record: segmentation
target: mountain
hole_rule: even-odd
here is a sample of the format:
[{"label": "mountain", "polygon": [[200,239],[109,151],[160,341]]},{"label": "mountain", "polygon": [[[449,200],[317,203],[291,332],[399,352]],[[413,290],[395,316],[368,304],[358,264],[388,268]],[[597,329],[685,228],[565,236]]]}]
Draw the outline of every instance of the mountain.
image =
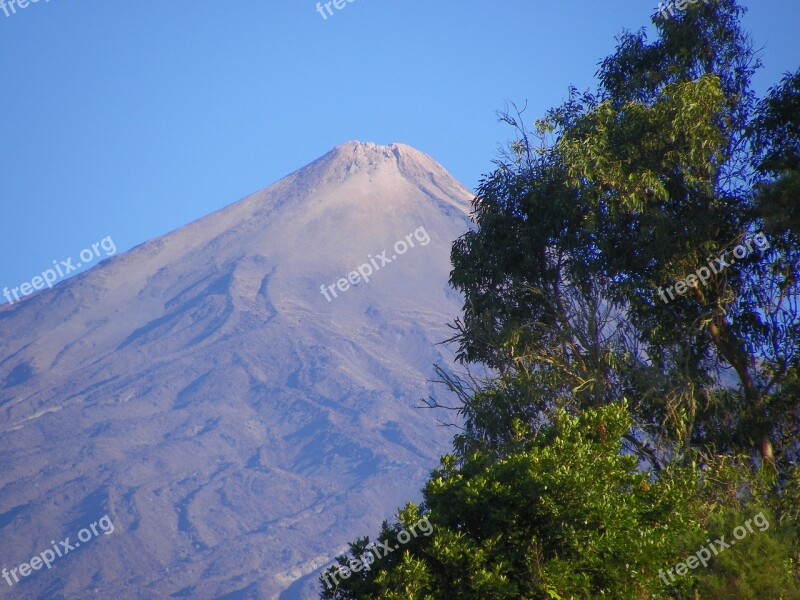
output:
[{"label": "mountain", "polygon": [[106,260],[94,268],[0,310],[0,568],[0,597],[57,599],[288,599],[317,597],[316,574],[356,537],[372,533],[406,501],[419,498],[419,489],[441,454],[449,450],[452,431],[437,426],[435,415],[417,408],[421,397],[445,393],[431,382],[434,363],[452,364],[452,351],[438,343],[450,336],[448,325],[459,313],[462,299],[448,287],[450,244],[468,228],[470,193],[429,157],[405,145],[380,146],[351,141],[269,187],[189,225]]}]

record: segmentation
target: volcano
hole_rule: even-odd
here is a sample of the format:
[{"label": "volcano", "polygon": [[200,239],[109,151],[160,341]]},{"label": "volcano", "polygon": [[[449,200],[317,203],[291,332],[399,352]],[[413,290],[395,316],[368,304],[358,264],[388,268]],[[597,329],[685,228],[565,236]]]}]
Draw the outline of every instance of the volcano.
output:
[{"label": "volcano", "polygon": [[[471,194],[430,157],[407,146],[348,142],[265,189],[175,231],[103,261],[94,268],[0,310],[0,566],[15,574],[0,582],[3,598],[70,599],[288,599],[317,597],[317,574],[357,537],[373,533],[408,500],[419,500],[419,489],[450,444],[452,431],[437,426],[435,415],[418,409],[422,397],[443,395],[442,387],[431,383],[434,364],[452,365],[453,352],[442,343],[461,308],[461,297],[448,287],[451,243],[468,229]],[[73,548],[46,565],[34,560],[69,536]],[[114,527],[84,535],[105,516]]]}]

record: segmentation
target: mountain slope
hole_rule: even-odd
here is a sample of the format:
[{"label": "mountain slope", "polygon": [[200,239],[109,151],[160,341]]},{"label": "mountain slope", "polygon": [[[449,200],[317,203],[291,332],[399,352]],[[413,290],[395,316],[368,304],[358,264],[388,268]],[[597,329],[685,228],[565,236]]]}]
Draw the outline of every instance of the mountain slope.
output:
[{"label": "mountain slope", "polygon": [[264,190],[12,306],[0,306],[0,565],[10,569],[20,564],[108,514],[115,532],[97,537],[10,587],[0,587],[14,598],[249,598],[290,597],[309,597],[313,571],[331,562],[347,541],[372,530],[401,503],[415,496],[439,454],[447,451],[451,432],[435,427],[433,415],[416,409],[419,397],[443,391],[429,384],[432,363],[450,361],[451,353],[437,343],[449,336],[446,325],[458,314],[461,299],[447,287],[450,243],[467,229],[470,194],[430,158],[404,145],[379,146],[354,142],[342,146]]}]

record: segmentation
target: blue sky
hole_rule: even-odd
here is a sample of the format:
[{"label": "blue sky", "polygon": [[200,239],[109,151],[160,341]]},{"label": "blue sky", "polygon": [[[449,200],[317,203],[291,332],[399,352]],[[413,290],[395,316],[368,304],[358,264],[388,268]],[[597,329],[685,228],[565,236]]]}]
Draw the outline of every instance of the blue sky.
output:
[{"label": "blue sky", "polygon": [[[137,2],[118,0],[39,0],[7,18],[0,10],[0,88],[4,92],[0,118],[0,255],[0,286],[14,287],[110,235],[120,252],[192,221],[264,187],[348,140],[407,143],[429,154],[472,189],[512,132],[494,117],[508,99],[528,106],[531,120],[564,100],[568,86],[593,87],[597,61],[613,51],[615,34],[647,24],[657,2],[643,0],[588,1],[584,0],[354,0],[325,21],[310,0],[264,0]],[[750,10],[745,22],[767,66],[754,82],[760,92],[800,64],[800,4],[795,0],[745,1]]]}]

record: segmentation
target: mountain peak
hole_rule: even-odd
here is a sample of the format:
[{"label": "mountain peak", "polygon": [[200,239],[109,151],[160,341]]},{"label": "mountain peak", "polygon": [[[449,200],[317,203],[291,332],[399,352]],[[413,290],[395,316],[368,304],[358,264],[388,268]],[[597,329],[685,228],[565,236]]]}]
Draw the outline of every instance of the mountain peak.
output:
[{"label": "mountain peak", "polygon": [[388,145],[380,145],[370,142],[350,141],[336,147],[322,157],[322,161],[364,167],[373,166],[383,162],[398,163],[415,163],[419,166],[442,168],[431,157],[407,145],[395,143]]},{"label": "mountain peak", "polygon": [[410,146],[399,143],[394,143],[387,145],[380,145],[373,142],[363,142],[356,140],[344,143],[334,148],[331,152],[339,156],[357,156],[382,157],[387,158],[396,157],[412,158],[420,160],[435,162],[432,158]]},{"label": "mountain peak", "polygon": [[26,581],[25,597],[53,597],[53,590],[93,589],[93,597],[118,597],[130,588],[149,598],[317,598],[317,569],[332,562],[360,532],[372,530],[418,489],[450,445],[450,435],[417,409],[418,398],[435,395],[431,364],[452,365],[453,351],[438,343],[452,335],[447,326],[458,315],[462,299],[447,287],[452,241],[468,230],[470,193],[433,160],[408,146],[349,142],[263,190],[14,305],[0,307],[0,459],[0,566],[17,564],[36,547],[106,514],[119,532],[76,557],[69,569],[44,571]]},{"label": "mountain peak", "polygon": [[[350,141],[335,147],[322,157],[292,175],[291,179],[302,180],[305,185],[320,189],[343,184],[356,185],[357,180],[364,194],[370,195],[370,190],[378,195],[382,189],[388,193],[404,180],[422,192],[428,198],[441,198],[464,214],[468,214],[472,194],[457,181],[439,164],[431,157],[406,144],[394,143],[385,146],[370,142]],[[462,202],[452,202],[452,198],[460,198]]]}]

